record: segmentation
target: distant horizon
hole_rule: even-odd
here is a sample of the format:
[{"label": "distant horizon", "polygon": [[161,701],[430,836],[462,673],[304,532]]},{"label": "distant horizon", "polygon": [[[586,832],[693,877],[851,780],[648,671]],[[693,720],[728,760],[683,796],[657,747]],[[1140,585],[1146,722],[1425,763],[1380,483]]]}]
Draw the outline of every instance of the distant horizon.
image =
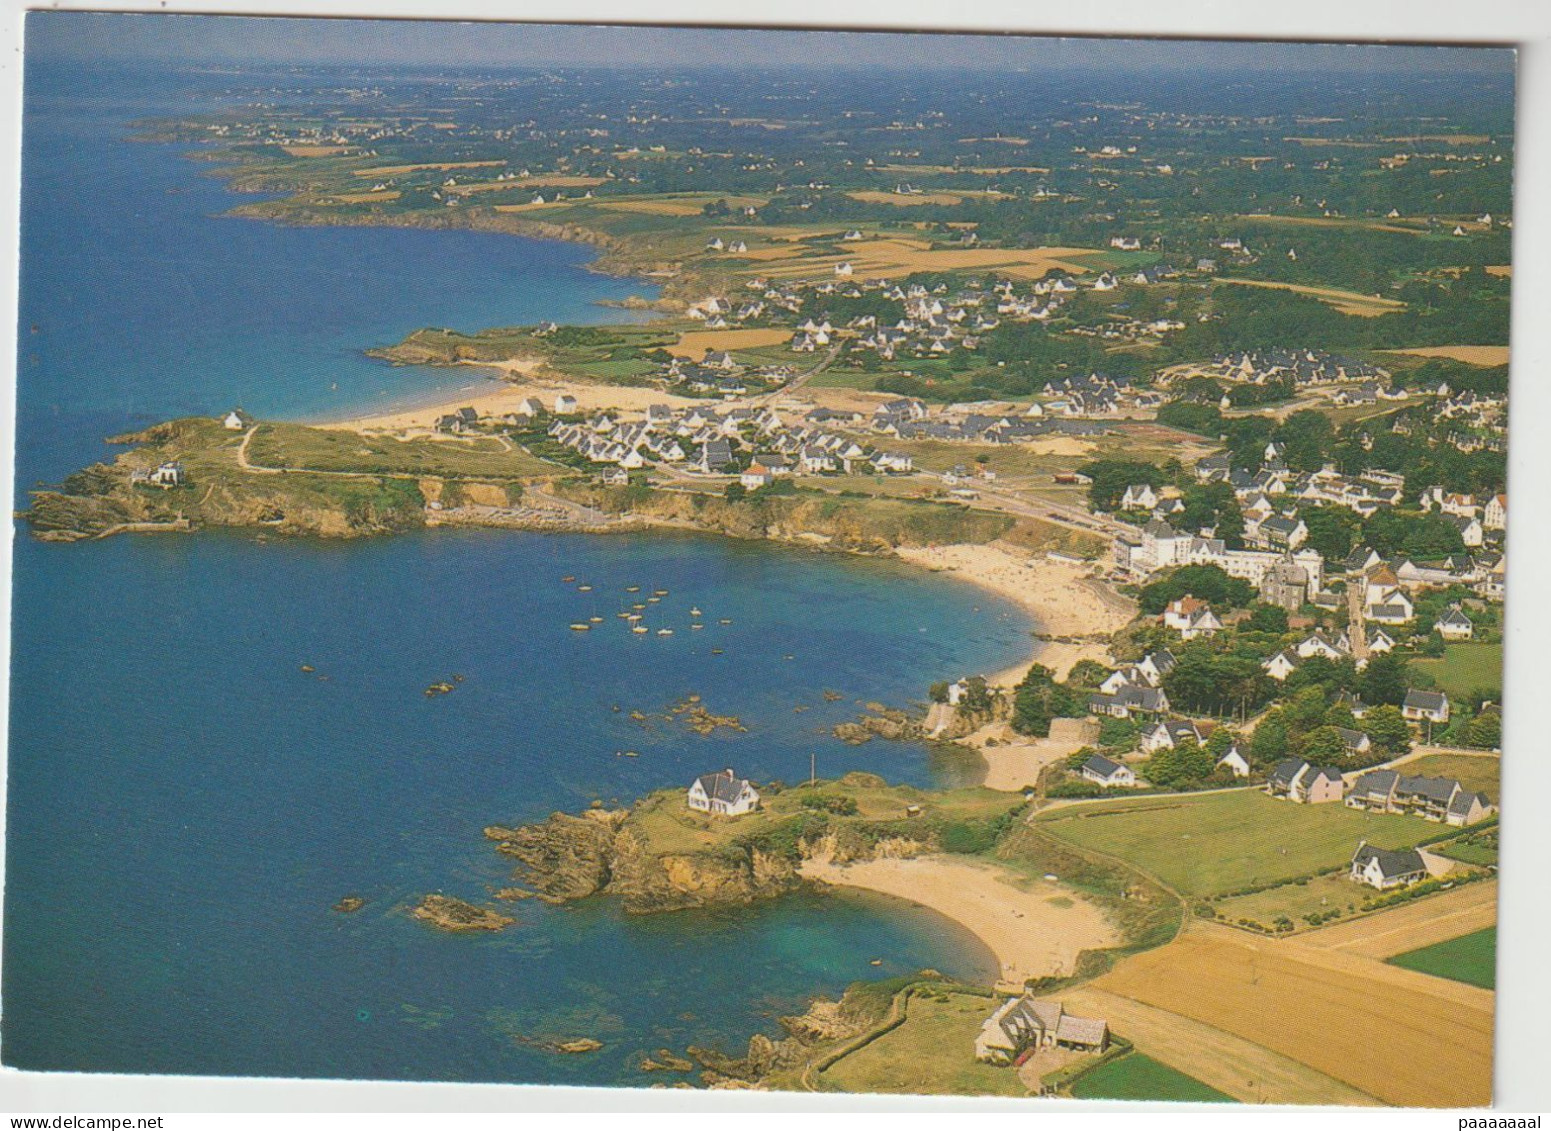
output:
[{"label": "distant horizon", "polygon": [[1028,33],[759,28],[612,24],[598,25],[298,16],[291,17],[35,11],[26,15],[26,58],[46,62],[111,62],[208,66],[287,66],[501,70],[544,68],[849,70],[865,68],[999,71],[1083,69],[1108,71],[1374,73],[1512,77],[1516,67],[1516,48],[1490,45],[1436,45],[1053,36]]}]

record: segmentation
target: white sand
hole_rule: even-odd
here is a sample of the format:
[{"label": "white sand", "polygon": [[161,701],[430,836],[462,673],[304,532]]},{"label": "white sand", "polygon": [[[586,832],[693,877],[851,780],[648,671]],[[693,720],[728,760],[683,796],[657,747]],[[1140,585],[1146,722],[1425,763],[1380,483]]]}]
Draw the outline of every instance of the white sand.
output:
[{"label": "white sand", "polygon": [[1014,887],[1012,873],[994,864],[955,857],[931,856],[908,859],[889,858],[842,865],[812,860],[802,866],[803,877],[834,885],[855,887],[908,900],[950,918],[980,938],[996,956],[1003,982],[1020,985],[1029,978],[1072,973],[1081,950],[1112,946],[1118,941],[1114,930],[1096,906],[1053,884],[1036,880]]}]

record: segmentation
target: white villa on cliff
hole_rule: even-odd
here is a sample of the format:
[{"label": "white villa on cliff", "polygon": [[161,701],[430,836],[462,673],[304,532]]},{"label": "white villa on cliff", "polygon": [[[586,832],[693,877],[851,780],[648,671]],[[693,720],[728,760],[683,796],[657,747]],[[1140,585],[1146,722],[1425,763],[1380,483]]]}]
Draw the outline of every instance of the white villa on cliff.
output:
[{"label": "white villa on cliff", "polygon": [[700,776],[687,790],[687,805],[692,810],[723,816],[737,816],[756,809],[760,799],[758,793],[747,779],[738,778],[732,768]]}]

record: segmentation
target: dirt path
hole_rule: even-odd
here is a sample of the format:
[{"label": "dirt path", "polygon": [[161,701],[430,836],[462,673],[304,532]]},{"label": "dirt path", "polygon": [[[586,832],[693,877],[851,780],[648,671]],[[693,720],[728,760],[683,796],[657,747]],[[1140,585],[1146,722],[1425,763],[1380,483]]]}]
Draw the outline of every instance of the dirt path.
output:
[{"label": "dirt path", "polygon": [[1116,1032],[1132,1041],[1140,1052],[1191,1076],[1243,1103],[1259,1103],[1370,1106],[1378,1102],[1372,1097],[1296,1061],[1210,1025],[1087,985],[1061,994],[1062,1002],[1077,1014],[1105,1018]]}]

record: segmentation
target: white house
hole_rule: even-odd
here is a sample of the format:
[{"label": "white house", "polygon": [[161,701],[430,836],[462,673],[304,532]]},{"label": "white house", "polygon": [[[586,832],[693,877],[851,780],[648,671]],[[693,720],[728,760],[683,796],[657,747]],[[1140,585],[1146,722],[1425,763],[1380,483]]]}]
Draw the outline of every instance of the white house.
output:
[{"label": "white house", "polygon": [[1506,494],[1498,494],[1488,501],[1483,511],[1482,524],[1485,529],[1492,530],[1502,530],[1506,528]]},{"label": "white house", "polygon": [[687,790],[687,805],[692,810],[723,816],[737,816],[751,811],[758,806],[760,798],[758,793],[747,779],[738,778],[732,768],[700,776]]},{"label": "white house", "polygon": [[1081,767],[1081,775],[1084,779],[1095,782],[1106,788],[1115,787],[1130,787],[1136,784],[1135,773],[1127,766],[1096,754],[1086,760]]},{"label": "white house", "polygon": [[1285,651],[1279,651],[1261,664],[1262,668],[1272,678],[1280,682],[1285,680],[1297,666]]},{"label": "white house", "polygon": [[1145,484],[1128,485],[1120,501],[1121,510],[1150,510],[1158,504],[1158,497],[1152,486]]},{"label": "white house", "polygon": [[556,415],[572,414],[578,411],[579,405],[577,399],[569,394],[559,394],[555,400],[554,411]]},{"label": "white house", "polygon": [[1449,721],[1451,710],[1447,695],[1441,692],[1416,689],[1408,689],[1401,706],[1402,716],[1409,721],[1428,722],[1443,724]]},{"label": "white house", "polygon": [[1458,603],[1453,603],[1436,620],[1434,627],[1445,640],[1469,640],[1473,635],[1474,625],[1470,618],[1465,614]]},{"label": "white house", "polygon": [[1352,880],[1383,890],[1409,885],[1427,877],[1428,869],[1419,852],[1414,849],[1387,851],[1368,845],[1365,841],[1360,844],[1351,861],[1349,876]]},{"label": "white house", "polygon": [[222,419],[223,427],[228,430],[235,431],[241,431],[247,426],[247,422],[239,410],[232,410]]},{"label": "white house", "polygon": [[1233,743],[1216,762],[1215,768],[1227,767],[1235,777],[1247,777],[1250,772],[1250,765],[1247,759],[1240,750],[1237,743]]}]

